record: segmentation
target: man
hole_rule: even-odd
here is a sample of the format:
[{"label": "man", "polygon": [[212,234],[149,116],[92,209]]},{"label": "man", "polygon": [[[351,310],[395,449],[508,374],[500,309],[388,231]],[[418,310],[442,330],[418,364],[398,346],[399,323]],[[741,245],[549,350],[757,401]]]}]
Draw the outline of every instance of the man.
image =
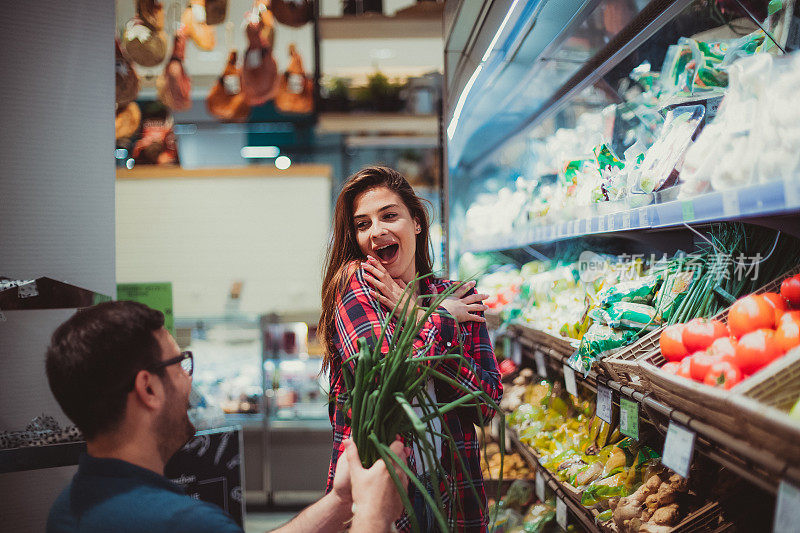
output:
[{"label": "man", "polygon": [[[47,352],[46,369],[51,390],[65,413],[84,432],[88,452],[81,457],[77,474],[52,506],[47,524],[48,533],[99,532],[146,532],[242,533],[241,528],[218,507],[187,497],[180,487],[163,476],[165,464],[196,432],[187,415],[193,360],[189,352],[181,353],[174,339],[163,326],[163,314],[142,304],[122,301],[104,303],[78,312],[55,331]],[[278,531],[285,533],[341,531],[352,517],[351,532],[388,532],[403,506],[383,460],[368,469],[362,468],[355,445],[350,443],[338,466],[334,489]],[[406,458],[408,454],[399,440],[390,446],[399,457]],[[400,480],[408,481],[395,464]]]}]

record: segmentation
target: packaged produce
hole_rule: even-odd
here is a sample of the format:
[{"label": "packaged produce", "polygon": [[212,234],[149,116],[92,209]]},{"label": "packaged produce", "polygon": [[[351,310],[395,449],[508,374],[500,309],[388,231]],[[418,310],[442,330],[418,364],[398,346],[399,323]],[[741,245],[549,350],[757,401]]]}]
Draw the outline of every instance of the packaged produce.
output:
[{"label": "packaged produce", "polygon": [[651,331],[658,328],[659,326],[655,319],[656,313],[656,309],[650,305],[625,302],[619,302],[606,306],[593,308],[589,313],[589,317],[593,320],[617,329],[621,328],[636,331]]},{"label": "packaged produce", "polygon": [[597,323],[592,325],[583,337],[578,351],[570,357],[569,364],[575,369],[585,373],[591,369],[591,364],[598,359],[614,353],[628,344],[637,337],[637,333],[630,330],[616,330],[604,324]]},{"label": "packaged produce", "polygon": [[620,302],[625,302],[646,304],[650,304],[660,284],[660,279],[655,276],[645,276],[634,280],[619,283],[604,290],[598,295],[598,299],[601,305],[605,306]]},{"label": "packaged produce", "polygon": [[680,271],[667,274],[655,298],[654,303],[656,310],[655,320],[659,322],[668,321],[673,315],[684,299],[693,280],[695,273],[690,271]]}]

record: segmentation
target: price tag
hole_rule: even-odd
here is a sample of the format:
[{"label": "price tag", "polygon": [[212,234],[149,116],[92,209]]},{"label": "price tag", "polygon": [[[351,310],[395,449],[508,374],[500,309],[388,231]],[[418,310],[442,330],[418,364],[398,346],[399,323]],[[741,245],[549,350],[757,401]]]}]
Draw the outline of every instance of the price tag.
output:
[{"label": "price tag", "polygon": [[546,364],[543,352],[537,351],[534,355],[537,368],[537,372],[542,378],[547,378]]},{"label": "price tag", "polygon": [[695,438],[695,433],[673,422],[670,422],[665,440],[662,463],[684,478],[688,477],[692,457]]},{"label": "price tag", "polygon": [[18,297],[22,299],[26,298],[35,297],[39,295],[37,287],[35,281],[31,281],[31,282],[18,286]]},{"label": "price tag", "polygon": [[644,208],[639,211],[639,221],[641,227],[649,227],[650,225],[649,217],[649,213],[647,208]]},{"label": "price tag", "polygon": [[513,362],[517,365],[521,364],[522,360],[522,350],[520,342],[513,342],[512,345],[511,358]]},{"label": "price tag", "polygon": [[578,394],[575,376],[574,370],[570,366],[565,364],[563,368],[567,392],[576,397],[578,396]]},{"label": "price tag", "polygon": [[631,213],[626,211],[622,215],[622,229],[629,229],[631,226]]},{"label": "price tag", "polygon": [[638,414],[639,406],[637,402],[624,398],[620,398],[620,431],[625,435],[633,438],[637,440],[639,439],[639,416]]},{"label": "price tag", "polygon": [[723,191],[722,196],[723,208],[723,212],[725,217],[730,217],[739,215],[740,209],[738,194],[734,191]]},{"label": "price tag", "polygon": [[598,385],[597,394],[597,398],[596,413],[599,418],[610,424],[612,423],[612,392],[610,388],[602,385]]},{"label": "price tag", "polygon": [[792,485],[785,481],[781,481],[779,485],[776,501],[776,506],[773,529],[773,533],[781,533],[789,531],[795,531],[800,521],[800,489]]},{"label": "price tag", "polygon": [[682,204],[682,211],[683,221],[694,221],[695,218],[694,205],[692,201],[683,201]]},{"label": "price tag", "polygon": [[561,498],[556,498],[556,515],[557,523],[566,531],[568,523],[567,520],[567,507],[565,501]]},{"label": "price tag", "polygon": [[246,62],[247,66],[251,69],[255,69],[261,66],[262,62],[261,49],[252,49],[247,52],[246,58]]},{"label": "price tag", "polygon": [[600,233],[606,232],[606,216],[601,216],[599,217],[598,218],[598,232],[602,232]]},{"label": "price tag", "polygon": [[544,478],[540,470],[537,469],[535,476],[535,488],[537,497],[541,502],[545,502],[545,483]]}]

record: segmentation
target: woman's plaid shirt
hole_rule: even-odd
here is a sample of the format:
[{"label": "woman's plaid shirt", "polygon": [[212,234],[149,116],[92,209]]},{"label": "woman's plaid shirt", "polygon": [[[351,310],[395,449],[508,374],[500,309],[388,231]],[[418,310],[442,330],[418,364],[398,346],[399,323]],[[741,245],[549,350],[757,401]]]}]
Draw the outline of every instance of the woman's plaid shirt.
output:
[{"label": "woman's plaid shirt", "polygon": [[[357,339],[364,338],[375,340],[380,337],[381,325],[389,312],[371,293],[370,288],[363,275],[364,271],[359,267],[353,273],[336,300],[334,342],[336,349],[330,370],[331,403],[329,411],[333,432],[333,447],[327,486],[327,492],[332,489],[336,463],[350,434],[343,407],[347,392],[342,375],[342,362],[358,352]],[[414,342],[417,356],[439,355],[450,351],[457,343],[461,343],[464,357],[473,364],[461,366],[458,361],[442,361],[437,369],[470,389],[484,391],[498,403],[502,395],[502,386],[496,360],[485,323],[467,322],[457,326],[454,318],[435,312],[428,320]],[[459,501],[448,510],[455,531],[484,532],[487,524],[486,499],[480,465],[480,449],[474,424],[479,423],[476,408],[463,408],[446,413],[444,417],[455,442],[457,450],[450,450],[448,444],[443,444],[441,461],[444,468],[451,472],[454,451],[461,455],[469,475],[465,477],[462,469],[456,466],[456,479],[449,480],[454,495]],[[459,391],[447,384],[435,379],[434,385],[438,401],[451,401],[459,396]],[[447,280],[426,278],[427,294],[440,294],[455,282]],[[494,415],[494,410],[485,404],[480,410],[484,421],[488,422]],[[389,339],[394,330],[394,324],[390,322],[383,348],[384,352],[388,351]],[[397,523],[399,531],[411,531],[405,515]],[[473,486],[479,497],[476,502]]]}]

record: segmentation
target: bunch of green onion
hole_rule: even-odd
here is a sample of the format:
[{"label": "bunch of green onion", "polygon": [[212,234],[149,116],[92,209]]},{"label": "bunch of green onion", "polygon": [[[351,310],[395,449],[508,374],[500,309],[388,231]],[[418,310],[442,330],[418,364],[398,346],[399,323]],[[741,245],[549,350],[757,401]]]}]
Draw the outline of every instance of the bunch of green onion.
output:
[{"label": "bunch of green onion", "polygon": [[[468,480],[470,475],[442,415],[458,408],[476,408],[482,432],[485,421],[479,407],[484,404],[491,406],[503,418],[499,405],[485,392],[472,390],[436,369],[439,363],[448,359],[469,365],[458,348],[441,355],[415,357],[413,342],[428,319],[446,298],[461,286],[456,284],[440,294],[420,296],[431,299],[427,307],[420,307],[406,295],[413,294],[422,276],[407,285],[404,296],[392,311],[382,324],[380,336],[370,350],[365,338],[359,339],[359,353],[345,361],[343,375],[348,393],[344,408],[350,414],[351,437],[358,448],[363,467],[369,468],[379,459],[383,459],[397,488],[414,531],[420,531],[419,523],[408,495],[391,464],[396,463],[421,494],[442,532],[453,530],[444,513],[443,495],[440,487],[441,481],[450,500],[455,506],[462,503],[453,495],[448,478],[455,479],[459,468]],[[431,480],[432,494],[426,489],[425,485],[388,446],[401,434],[407,446],[414,445],[420,452]],[[445,382],[461,393],[459,398],[448,403],[440,403],[431,397],[425,385],[432,378]],[[443,466],[428,436],[436,436],[449,445],[453,459],[449,473]],[[386,353],[381,350],[389,322],[396,317],[397,322]],[[505,424],[501,419],[499,442],[503,461]],[[435,430],[434,419],[440,419],[441,432]],[[471,486],[475,499],[479,500],[476,488]],[[354,362],[354,371],[350,371],[350,362]],[[419,408],[422,417],[416,413],[414,407]],[[499,475],[502,482],[502,461]]]}]

